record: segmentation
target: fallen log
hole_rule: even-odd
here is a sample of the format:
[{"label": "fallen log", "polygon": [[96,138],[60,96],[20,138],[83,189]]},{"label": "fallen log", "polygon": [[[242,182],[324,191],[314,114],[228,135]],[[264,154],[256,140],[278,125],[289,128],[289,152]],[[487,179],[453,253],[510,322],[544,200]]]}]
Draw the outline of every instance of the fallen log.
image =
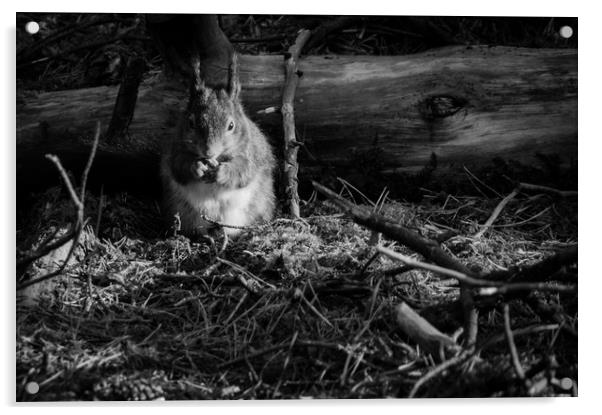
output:
[{"label": "fallen log", "polygon": [[[308,56],[299,61],[299,70],[303,72],[295,98],[296,129],[307,151],[300,151],[301,179],[310,177],[325,166],[331,166],[340,176],[362,175],[368,167],[386,174],[417,171],[427,165],[433,152],[437,157],[438,169],[443,170],[451,166],[487,164],[495,157],[530,163],[535,153],[558,154],[564,163],[575,162],[577,155],[577,51],[570,49],[534,49],[499,47],[462,47],[445,48],[408,56]],[[44,185],[49,178],[56,182],[56,176],[42,156],[49,152],[57,154],[69,170],[82,170],[91,144],[95,121],[109,125],[118,90],[116,86],[52,92],[20,93],[17,100],[17,172],[18,188]],[[115,145],[101,140],[91,180],[132,187],[152,184],[161,140],[174,133],[178,113],[187,103],[187,86],[159,75],[148,79],[140,86],[137,106],[125,138]],[[278,143],[282,134],[280,114],[264,110],[280,106],[284,81],[281,56],[241,56],[242,98],[251,117]]]}]

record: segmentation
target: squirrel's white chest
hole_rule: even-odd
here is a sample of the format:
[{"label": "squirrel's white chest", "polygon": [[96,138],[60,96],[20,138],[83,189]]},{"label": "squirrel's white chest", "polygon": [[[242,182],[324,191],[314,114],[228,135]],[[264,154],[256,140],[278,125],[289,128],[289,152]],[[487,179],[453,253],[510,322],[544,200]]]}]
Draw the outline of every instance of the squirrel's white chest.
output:
[{"label": "squirrel's white chest", "polygon": [[185,193],[188,202],[201,214],[205,215],[210,219],[226,225],[239,226],[245,226],[250,224],[249,207],[258,189],[258,181],[254,180],[248,185],[242,188],[234,189],[224,189],[223,187],[208,183],[196,183],[187,185]]}]

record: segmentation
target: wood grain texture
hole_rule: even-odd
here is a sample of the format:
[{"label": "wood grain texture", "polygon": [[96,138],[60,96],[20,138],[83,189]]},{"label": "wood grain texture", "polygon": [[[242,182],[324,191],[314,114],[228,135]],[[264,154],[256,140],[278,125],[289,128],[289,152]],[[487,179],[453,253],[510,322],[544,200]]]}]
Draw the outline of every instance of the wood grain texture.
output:
[{"label": "wood grain texture", "polygon": [[[299,139],[316,158],[311,161],[300,152],[301,175],[320,165],[330,165],[341,175],[362,173],[354,156],[372,151],[379,156],[379,169],[384,173],[417,171],[427,164],[432,153],[436,153],[439,169],[460,165],[488,164],[496,156],[529,164],[536,153],[559,154],[563,162],[575,161],[577,156],[577,51],[569,49],[533,49],[483,46],[479,47],[449,47],[408,56],[309,56],[300,60],[299,68],[303,73],[295,97],[295,120]],[[68,91],[20,94],[17,101],[17,170],[41,159],[45,152],[51,151],[75,161],[88,151],[95,121],[99,120],[106,126],[111,115],[118,87],[100,87]],[[136,111],[129,129],[129,137],[116,147],[101,142],[97,159],[101,169],[103,157],[118,170],[141,159],[124,173],[148,176],[162,139],[174,133],[177,116],[186,103],[187,87],[157,75],[141,85]],[[278,143],[282,136],[281,118],[278,112],[259,115],[257,111],[280,106],[284,81],[281,56],[242,56],[240,69],[243,102],[250,116]],[[20,176],[26,179],[28,169]]]}]

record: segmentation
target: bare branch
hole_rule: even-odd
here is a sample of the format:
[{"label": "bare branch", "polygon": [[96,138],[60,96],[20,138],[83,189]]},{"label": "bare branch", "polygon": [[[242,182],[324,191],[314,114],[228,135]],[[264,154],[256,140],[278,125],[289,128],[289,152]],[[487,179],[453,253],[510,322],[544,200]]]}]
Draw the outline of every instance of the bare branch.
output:
[{"label": "bare branch", "polygon": [[510,351],[513,365],[518,378],[524,381],[525,377],[524,369],[522,368],[514,340],[514,339],[510,323],[509,306],[506,302],[503,309],[505,334],[508,344]]},{"label": "bare branch", "polygon": [[405,255],[396,252],[390,249],[378,245],[377,251],[393,259],[401,261],[410,267],[423,269],[458,279],[460,281],[470,285],[479,286],[500,286],[500,282],[474,278],[463,273],[454,270],[431,264],[419,261]]},{"label": "bare branch", "polygon": [[84,208],[85,192],[88,176],[96,151],[99,141],[101,124],[97,121],[95,136],[89,158],[81,180],[81,193],[79,198],[73,185],[59,159],[56,155],[46,155],[46,157],[54,163],[58,170],[73,202],[76,208],[76,217],[72,226],[72,230],[64,237],[53,243],[38,251],[41,252],[48,250],[47,254],[53,250],[48,248],[55,246],[58,248],[71,240],[72,242],[68,253],[60,267],[54,271],[28,281],[23,282],[17,286],[17,290],[19,291],[33,285],[50,279],[62,273],[68,264],[78,245],[82,233],[87,223],[84,217]]},{"label": "bare branch", "polygon": [[520,190],[533,192],[544,193],[567,198],[570,197],[578,197],[578,191],[565,191],[545,186],[537,185],[522,182],[517,185]]},{"label": "bare branch", "polygon": [[[52,241],[56,235],[56,231],[48,238],[44,241],[36,251],[25,254],[22,258],[17,261],[17,269],[23,271],[32,263],[38,259],[59,248],[72,239],[75,233],[73,229],[71,229],[64,235],[58,239],[53,242]],[[23,272],[18,272],[19,275]],[[58,227],[57,231],[61,229]]]},{"label": "bare branch", "polygon": [[73,185],[70,180],[66,171],[62,165],[59,159],[56,155],[48,154],[45,157],[49,160],[54,163],[60,174],[66,187],[73,202],[78,212],[83,208],[83,206],[75,190]]},{"label": "bare branch", "polygon": [[298,163],[297,158],[298,148],[295,128],[294,107],[293,105],[295,92],[300,78],[302,74],[297,68],[297,63],[303,47],[311,35],[311,31],[307,30],[302,30],[299,34],[293,46],[289,49],[285,63],[285,84],[283,92],[281,111],[283,121],[284,137],[284,159],[283,166],[286,183],[285,195],[291,215],[296,218],[300,217],[299,199],[298,192]]},{"label": "bare branch", "polygon": [[92,166],[93,161],[95,157],[99,142],[100,137],[101,127],[100,121],[97,121],[96,126],[96,130],[91,151],[89,155],[87,163],[85,168],[82,174],[81,183],[80,201],[82,205],[82,210],[85,199],[85,193],[89,172]]},{"label": "bare branch", "polygon": [[276,286],[267,282],[253,274],[247,270],[243,267],[235,263],[225,259],[218,257],[215,259],[221,263],[225,264],[236,270],[240,272],[246,276],[272,289],[276,289]]},{"label": "bare branch", "polygon": [[489,218],[486,222],[481,228],[474,236],[474,238],[479,238],[484,235],[484,234],[491,226],[495,221],[504,208],[514,197],[518,195],[519,191],[515,188],[511,193],[504,198],[496,207]]}]

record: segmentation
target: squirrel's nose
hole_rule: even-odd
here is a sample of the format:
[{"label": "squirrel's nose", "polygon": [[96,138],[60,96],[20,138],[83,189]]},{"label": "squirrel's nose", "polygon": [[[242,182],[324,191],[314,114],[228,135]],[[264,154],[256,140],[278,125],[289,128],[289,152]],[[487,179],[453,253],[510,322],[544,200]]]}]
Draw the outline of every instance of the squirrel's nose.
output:
[{"label": "squirrel's nose", "polygon": [[200,159],[201,158],[208,158],[207,144],[199,143],[196,147],[196,152]]},{"label": "squirrel's nose", "polygon": [[206,158],[210,159],[214,159],[218,157],[223,151],[223,146],[219,143],[212,143],[211,145],[207,146],[205,150],[205,154]]}]

